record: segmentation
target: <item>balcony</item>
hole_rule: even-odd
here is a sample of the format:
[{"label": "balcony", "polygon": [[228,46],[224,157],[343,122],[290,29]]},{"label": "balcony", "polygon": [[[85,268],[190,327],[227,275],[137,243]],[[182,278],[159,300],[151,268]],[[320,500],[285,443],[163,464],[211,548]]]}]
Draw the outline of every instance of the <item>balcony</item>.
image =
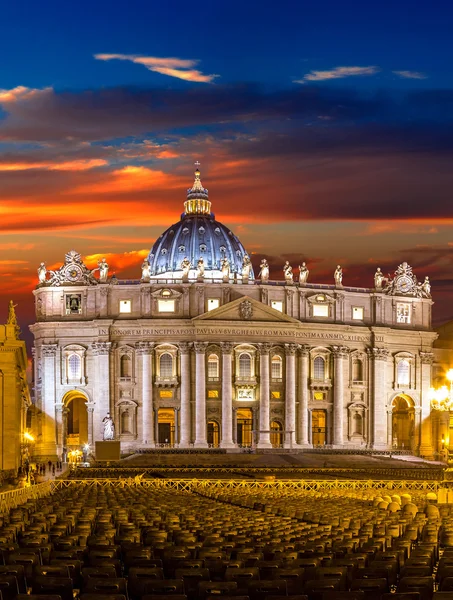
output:
[{"label": "balcony", "polygon": [[318,380],[320,379],[310,379],[310,389],[322,391],[331,389],[332,385],[332,380],[330,379]]},{"label": "balcony", "polygon": [[155,379],[155,383],[156,387],[177,387],[179,383],[179,379],[176,375],[174,376],[162,376],[158,375]]},{"label": "balcony", "polygon": [[257,380],[256,376],[252,375],[244,376],[235,375],[235,384],[238,385],[255,385],[257,384]]}]

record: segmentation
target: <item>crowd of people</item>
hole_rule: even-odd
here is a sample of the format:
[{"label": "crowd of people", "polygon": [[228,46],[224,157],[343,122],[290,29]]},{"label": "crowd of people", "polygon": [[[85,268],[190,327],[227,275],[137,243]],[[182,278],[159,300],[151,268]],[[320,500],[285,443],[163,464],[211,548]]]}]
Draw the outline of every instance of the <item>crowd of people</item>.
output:
[{"label": "crowd of people", "polygon": [[58,461],[52,462],[50,459],[48,462],[36,463],[32,463],[25,461],[23,466],[20,466],[18,470],[18,478],[25,477],[27,482],[36,483],[36,481],[38,476],[51,476],[55,477],[55,475],[63,470],[63,461]]}]

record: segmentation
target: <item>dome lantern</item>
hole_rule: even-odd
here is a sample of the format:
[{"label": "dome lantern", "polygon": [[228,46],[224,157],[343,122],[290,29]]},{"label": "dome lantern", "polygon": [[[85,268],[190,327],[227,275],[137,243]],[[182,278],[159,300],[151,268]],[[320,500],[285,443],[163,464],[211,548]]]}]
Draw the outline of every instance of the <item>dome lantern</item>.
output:
[{"label": "dome lantern", "polygon": [[197,167],[194,174],[195,176],[193,186],[187,190],[187,199],[184,204],[185,212],[183,216],[188,215],[211,215],[211,203],[208,198],[208,191],[201,183],[199,167],[200,163],[198,161],[194,164]]}]

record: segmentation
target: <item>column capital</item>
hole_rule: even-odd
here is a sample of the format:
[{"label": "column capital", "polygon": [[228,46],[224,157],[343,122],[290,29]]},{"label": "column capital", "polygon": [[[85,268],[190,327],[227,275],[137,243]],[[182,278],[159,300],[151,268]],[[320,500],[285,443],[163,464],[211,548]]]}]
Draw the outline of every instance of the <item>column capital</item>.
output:
[{"label": "column capital", "polygon": [[144,341],[140,341],[135,343],[135,347],[137,355],[150,355],[153,353],[154,347],[154,343],[152,342]]},{"label": "column capital", "polygon": [[181,354],[188,354],[193,346],[193,343],[191,342],[179,342],[178,346]]},{"label": "column capital", "polygon": [[112,348],[112,343],[110,342],[93,342],[91,345],[92,350],[94,355],[108,355],[110,351]]},{"label": "column capital", "polygon": [[304,357],[308,357],[310,353],[311,347],[308,345],[302,344],[304,345],[299,345],[299,352],[300,356]]},{"label": "column capital", "polygon": [[269,355],[270,351],[272,347],[272,343],[266,342],[265,343],[261,343],[257,344],[259,351],[260,355]]},{"label": "column capital", "polygon": [[234,347],[234,343],[232,342],[221,342],[220,345],[222,350],[222,354],[229,355],[231,355],[233,351]]},{"label": "column capital", "polygon": [[334,355],[335,359],[339,359],[346,358],[349,354],[349,348],[344,346],[331,346],[331,350],[333,355]]},{"label": "column capital", "polygon": [[204,354],[208,345],[208,342],[193,342],[193,346],[196,354]]},{"label": "column capital", "polygon": [[431,352],[420,352],[420,359],[422,364],[425,364],[432,365],[434,361],[434,354]]},{"label": "column capital", "polygon": [[94,402],[89,402],[85,403],[86,407],[88,413],[92,413],[94,412],[95,404]]},{"label": "column capital", "polygon": [[58,347],[58,344],[53,343],[50,343],[46,344],[42,344],[41,349],[42,356],[47,357],[51,357],[56,355]]},{"label": "column capital", "polygon": [[299,345],[294,343],[287,343],[289,344],[285,344],[285,352],[287,356],[294,356],[299,347]]},{"label": "column capital", "polygon": [[384,361],[388,359],[389,353],[388,349],[383,348],[373,347],[367,349],[367,353],[376,361],[376,360],[380,360]]}]

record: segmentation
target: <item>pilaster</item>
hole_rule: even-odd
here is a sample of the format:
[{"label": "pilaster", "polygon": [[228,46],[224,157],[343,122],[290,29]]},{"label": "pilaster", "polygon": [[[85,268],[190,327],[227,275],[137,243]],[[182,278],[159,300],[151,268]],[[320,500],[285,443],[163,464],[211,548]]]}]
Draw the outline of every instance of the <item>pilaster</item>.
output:
[{"label": "pilaster", "polygon": [[136,343],[136,354],[141,358],[141,369],[142,423],[142,443],[146,445],[155,445],[154,430],[153,394],[152,380],[153,382],[153,348],[154,344],[150,342],[145,341]]},{"label": "pilaster", "polygon": [[271,448],[272,446],[270,439],[270,391],[269,368],[269,354],[272,345],[269,343],[262,343],[258,345],[260,354],[260,395],[259,418],[259,428],[260,432],[257,447],[260,448]]},{"label": "pilaster", "polygon": [[296,354],[298,348],[298,344],[285,344],[286,364],[286,375],[285,398],[285,431],[287,432],[285,435],[285,448],[293,448],[295,445],[295,433],[296,429],[295,422],[296,380],[295,362]]},{"label": "pilaster", "polygon": [[230,448],[235,447],[233,440],[233,418],[232,395],[232,355],[234,344],[230,342],[224,342],[220,344],[222,351],[222,431],[221,448]]},{"label": "pilaster", "polygon": [[310,347],[307,345],[301,345],[299,348],[299,352],[300,360],[298,394],[299,400],[299,444],[303,447],[307,447],[310,445],[308,436],[309,430],[309,419],[308,404],[309,392],[308,388],[309,366],[309,357]]},{"label": "pilaster", "polygon": [[207,342],[194,342],[194,348],[196,356],[196,377],[195,388],[196,392],[195,405],[195,442],[194,446],[197,448],[203,448],[208,447],[207,440],[206,411],[206,376],[205,355],[207,344]]},{"label": "pilaster", "polygon": [[192,343],[184,342],[180,342],[179,345],[181,365],[181,386],[180,393],[181,397],[180,412],[180,435],[179,448],[188,448],[191,441],[191,419],[190,396],[191,383],[190,378],[191,369],[190,368],[190,352],[192,347]]},{"label": "pilaster", "polygon": [[[91,346],[93,355],[94,389],[93,394],[96,401],[94,416],[94,441],[99,441],[103,440],[104,427],[102,421],[105,416],[110,412],[113,416],[113,411],[110,405],[110,372],[109,368],[110,360],[109,361],[111,346],[111,342],[94,342]],[[119,424],[115,424],[117,430]]]},{"label": "pilaster", "polygon": [[339,346],[332,346],[332,352],[334,356],[334,407],[333,440],[333,445],[340,448],[343,447],[344,441],[344,359],[348,357],[349,350],[347,347]]},{"label": "pilaster", "polygon": [[421,374],[421,388],[420,401],[421,409],[420,448],[420,456],[432,460],[434,451],[432,441],[431,405],[429,392],[431,385],[431,379],[432,365],[434,361],[434,354],[431,352],[420,352]]},{"label": "pilaster", "polygon": [[373,347],[368,351],[372,361],[372,423],[371,432],[373,432],[372,449],[387,449],[387,430],[386,407],[386,362],[390,351],[383,348]]}]

